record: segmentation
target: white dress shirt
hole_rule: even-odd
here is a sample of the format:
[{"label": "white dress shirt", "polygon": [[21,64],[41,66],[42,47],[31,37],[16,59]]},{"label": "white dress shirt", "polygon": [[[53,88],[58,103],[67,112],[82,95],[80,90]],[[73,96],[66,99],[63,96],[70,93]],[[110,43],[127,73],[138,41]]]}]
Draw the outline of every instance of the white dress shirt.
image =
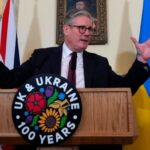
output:
[{"label": "white dress shirt", "polygon": [[[78,52],[77,54],[76,75],[76,88],[84,88],[85,86],[84,74],[83,63],[83,52]],[[62,55],[61,70],[61,76],[67,79],[68,75],[69,62],[71,58],[71,55],[70,55],[72,52],[67,46],[64,42],[63,46]]]}]

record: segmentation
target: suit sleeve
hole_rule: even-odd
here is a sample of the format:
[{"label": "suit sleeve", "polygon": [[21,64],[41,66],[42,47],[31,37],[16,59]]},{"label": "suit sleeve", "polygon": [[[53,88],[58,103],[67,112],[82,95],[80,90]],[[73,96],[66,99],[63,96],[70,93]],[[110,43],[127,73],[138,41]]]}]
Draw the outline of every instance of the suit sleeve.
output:
[{"label": "suit sleeve", "polygon": [[148,65],[149,64],[144,64],[136,60],[135,61],[125,77],[125,80],[127,80],[129,84],[132,89],[132,90],[133,95],[137,90],[139,87],[140,86],[150,77],[150,69]]},{"label": "suit sleeve", "polygon": [[114,73],[113,74],[111,70],[110,73],[111,71],[110,75],[111,73],[110,82],[110,86],[113,87],[114,87],[115,84],[115,87],[127,87],[131,88],[132,92],[133,95],[141,85],[145,82],[148,77],[150,77],[150,70],[147,64],[144,64],[136,60],[135,61],[132,66],[129,70],[127,74],[123,76],[118,75]]},{"label": "suit sleeve", "polygon": [[11,70],[9,70],[1,61],[0,64],[0,88],[17,88],[23,84],[28,78],[32,77],[38,68],[42,63],[45,58],[45,54],[40,50],[35,50],[30,58],[20,66]]}]

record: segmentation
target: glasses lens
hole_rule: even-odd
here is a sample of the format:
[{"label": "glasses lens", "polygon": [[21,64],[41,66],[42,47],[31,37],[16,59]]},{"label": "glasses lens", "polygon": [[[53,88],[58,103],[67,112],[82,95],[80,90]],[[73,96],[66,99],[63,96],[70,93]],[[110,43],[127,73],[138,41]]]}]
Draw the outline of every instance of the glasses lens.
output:
[{"label": "glasses lens", "polygon": [[88,30],[89,33],[92,34],[94,33],[94,29],[92,27],[80,26],[79,25],[79,30],[81,34],[83,34]]},{"label": "glasses lens", "polygon": [[83,34],[88,30],[89,33],[92,34],[96,31],[91,27],[81,26],[75,25],[71,25],[69,26],[78,28],[79,32],[82,34]]},{"label": "glasses lens", "polygon": [[87,28],[84,26],[79,26],[79,32],[83,34],[84,33],[85,33]]}]

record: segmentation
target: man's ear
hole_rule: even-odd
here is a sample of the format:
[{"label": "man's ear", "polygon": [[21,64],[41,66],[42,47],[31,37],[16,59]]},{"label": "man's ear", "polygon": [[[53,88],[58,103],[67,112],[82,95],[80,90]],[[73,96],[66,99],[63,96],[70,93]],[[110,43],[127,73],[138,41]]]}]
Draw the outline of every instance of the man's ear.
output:
[{"label": "man's ear", "polygon": [[70,28],[69,29],[69,25],[64,24],[63,27],[64,36],[65,35],[69,34],[68,33]]}]

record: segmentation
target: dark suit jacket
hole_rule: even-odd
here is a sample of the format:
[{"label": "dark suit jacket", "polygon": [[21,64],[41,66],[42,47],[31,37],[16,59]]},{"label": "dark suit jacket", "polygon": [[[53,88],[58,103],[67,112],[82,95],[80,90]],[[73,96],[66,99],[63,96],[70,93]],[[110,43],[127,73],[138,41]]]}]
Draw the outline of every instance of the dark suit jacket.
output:
[{"label": "dark suit jacket", "polygon": [[[141,84],[148,78],[149,74],[149,72],[146,66],[136,60],[133,64],[133,65],[129,71],[124,77],[120,76],[113,72],[106,58],[95,54],[84,51],[83,56],[84,71],[85,79],[85,87],[91,87],[89,88],[100,87],[131,87],[133,94]],[[8,70],[1,62],[0,64],[0,86],[3,88],[11,88],[20,86],[29,78],[35,75],[42,73],[50,73],[60,75],[61,69],[62,45],[58,47],[47,48],[39,49],[35,50],[32,55],[31,58],[24,63],[19,67],[12,70]]]}]

